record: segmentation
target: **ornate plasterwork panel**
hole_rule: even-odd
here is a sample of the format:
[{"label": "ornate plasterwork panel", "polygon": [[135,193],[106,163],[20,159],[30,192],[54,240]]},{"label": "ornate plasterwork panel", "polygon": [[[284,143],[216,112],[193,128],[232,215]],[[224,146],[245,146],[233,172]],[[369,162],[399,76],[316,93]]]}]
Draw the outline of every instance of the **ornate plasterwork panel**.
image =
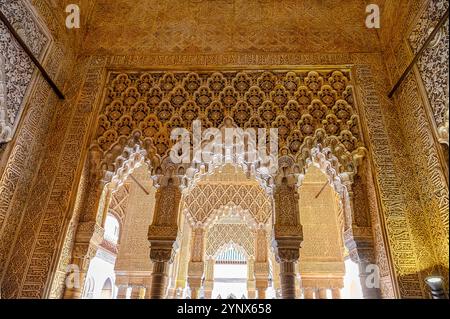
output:
[{"label": "ornate plasterwork panel", "polygon": [[109,212],[113,214],[119,221],[120,225],[123,226],[125,218],[127,207],[130,190],[130,183],[125,183],[114,192],[111,197],[111,201],[109,205]]},{"label": "ornate plasterwork panel", "polygon": [[255,246],[254,241],[255,235],[245,223],[218,223],[209,228],[206,234],[207,238],[205,252],[206,258],[213,258],[224,249],[223,248],[231,244],[234,244],[241,247],[244,251],[247,258],[254,257],[254,250]]},{"label": "ornate plasterwork panel", "polygon": [[208,175],[203,176],[195,185],[204,185],[208,184],[211,185],[224,184],[245,185],[258,186],[259,184],[256,180],[252,178],[248,178],[242,169],[230,164],[226,164],[218,168]]},{"label": "ornate plasterwork panel", "polygon": [[[0,260],[0,265],[4,266],[4,274],[1,291],[9,296],[35,298],[50,296],[50,289],[54,289],[51,294],[61,297],[67,266],[71,251],[71,235],[76,227],[76,220],[68,226],[66,215],[71,204],[74,182],[79,183],[77,166],[83,147],[83,137],[89,126],[87,122],[89,114],[85,112],[75,112],[82,103],[93,103],[91,90],[95,83],[99,84],[102,73],[102,67],[89,71],[92,78],[82,83],[88,61],[81,59],[71,75],[74,79],[66,89],[66,102],[61,105],[44,80],[39,80],[30,102],[30,111],[25,114],[23,132],[19,134],[8,163],[2,176],[0,191],[2,202],[0,209],[0,224],[4,215],[8,218],[2,225],[0,247],[0,258],[9,258],[9,264]],[[64,53],[58,45],[51,51],[49,59],[45,64],[49,73],[60,85],[65,83],[73,62],[69,53]],[[47,273],[56,259],[58,259],[57,271],[53,274],[57,281],[52,288],[48,283],[53,280],[40,276],[28,276],[25,281],[25,273]],[[66,232],[68,237],[61,250],[61,232]],[[75,100],[75,95],[82,86],[84,91],[79,99]],[[78,155],[61,158],[62,153],[68,154],[75,150]],[[99,65],[99,59],[93,59],[91,66]],[[48,148],[40,142],[46,139]],[[70,144],[64,144],[64,140],[71,140]],[[25,198],[35,198],[35,200],[22,200]],[[32,210],[34,214],[23,214]],[[14,245],[15,233],[18,239]],[[11,250],[11,256],[5,255]],[[48,128],[52,134],[47,135]],[[33,176],[39,176],[36,181]]]},{"label": "ornate plasterwork panel", "polygon": [[350,72],[344,69],[312,70],[273,70],[263,71],[250,69],[243,71],[202,71],[192,72],[184,71],[112,72],[109,76],[107,91],[97,123],[97,130],[90,149],[99,153],[103,161],[97,165],[113,166],[110,159],[114,159],[118,148],[132,137],[139,140],[147,152],[155,175],[164,171],[164,162],[173,143],[170,139],[170,133],[173,128],[183,127],[192,132],[192,122],[197,119],[201,121],[203,128],[233,125],[243,128],[278,128],[279,154],[292,156],[301,167],[304,161],[303,156],[308,153],[311,144],[320,143],[333,149],[339,148],[339,159],[343,170],[353,167],[352,154],[358,152],[363,145],[361,138],[358,115],[355,110]]},{"label": "ornate plasterwork panel", "polygon": [[[31,60],[16,41],[4,24],[0,22],[0,50],[1,54],[0,59],[0,144],[7,142],[12,139],[21,113],[24,106],[24,99],[31,82],[33,73],[35,67]],[[0,0],[0,9],[5,15],[18,33],[31,50],[36,57],[42,58],[51,41],[47,31],[43,28],[32,8],[27,1],[7,0]]]},{"label": "ornate plasterwork panel", "polygon": [[[396,165],[395,158],[407,160],[402,150],[397,146],[396,150],[400,152],[394,158],[394,145],[401,145],[401,140],[393,139],[392,132],[399,132],[400,128],[396,125],[395,130],[390,127],[398,122],[398,116],[390,116],[386,112],[393,109],[391,102],[380,98],[375,89],[377,79],[369,66],[359,65],[356,70],[357,76],[361,84],[361,92],[363,108],[366,114],[368,130],[372,143],[372,158],[380,190],[380,199],[383,206],[383,213],[385,217],[384,226],[387,232],[389,245],[393,262],[393,266],[398,279],[399,295],[405,298],[421,298],[424,291],[420,284],[421,279],[418,273],[417,240],[411,232],[410,228],[413,223],[409,223],[407,201],[405,193],[399,190],[402,185]],[[375,243],[375,250],[381,252],[376,259],[383,264],[388,257],[383,253],[385,249],[381,240]],[[373,228],[384,227],[381,225],[374,225]],[[388,283],[388,292],[390,288]]]},{"label": "ornate plasterwork panel", "polygon": [[449,5],[447,0],[428,0],[426,5],[422,9],[422,11],[416,21],[408,37],[408,40],[415,54],[418,51],[424,43],[431,32],[445,12]]},{"label": "ornate plasterwork panel", "polygon": [[134,55],[138,52],[150,54],[208,53],[213,54],[229,52],[323,52],[325,46],[328,52],[375,52],[379,49],[376,31],[364,26],[366,2],[358,0],[348,0],[344,2],[337,0],[318,1],[274,0],[157,0],[136,1],[132,4],[127,0],[97,0],[94,8],[89,30],[89,36],[85,39],[84,50],[90,54]]},{"label": "ornate plasterwork panel", "polygon": [[[449,25],[448,20],[446,21],[430,44],[419,58],[417,63],[427,94],[431,108],[432,116],[435,122],[439,141],[448,145],[449,133],[449,106],[448,102],[449,98],[449,62],[448,58],[449,54]],[[432,0],[424,9],[411,33],[408,38],[409,42],[414,53],[418,51],[443,15],[448,7],[448,1],[442,0]]]},{"label": "ornate plasterwork panel", "polygon": [[265,191],[258,185],[209,184],[205,184],[194,187],[185,197],[183,210],[193,224],[207,222],[217,210],[222,210],[228,207],[233,208],[237,206],[241,209],[247,211],[257,223],[266,224],[271,214],[271,206],[269,198]]}]

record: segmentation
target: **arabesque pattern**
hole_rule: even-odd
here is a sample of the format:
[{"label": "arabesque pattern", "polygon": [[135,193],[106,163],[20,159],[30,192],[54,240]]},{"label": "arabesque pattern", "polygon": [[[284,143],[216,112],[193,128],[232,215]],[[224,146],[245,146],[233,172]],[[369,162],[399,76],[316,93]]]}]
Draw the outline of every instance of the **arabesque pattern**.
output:
[{"label": "arabesque pattern", "polygon": [[105,158],[120,141],[137,136],[146,148],[156,170],[174,142],[170,140],[171,129],[181,127],[190,130],[193,120],[201,120],[203,128],[220,127],[230,122],[236,126],[243,128],[277,128],[279,149],[283,154],[300,155],[302,146],[312,139],[325,139],[334,146],[341,145],[344,152],[353,152],[362,145],[358,116],[355,111],[349,72],[344,70],[310,71],[267,71],[248,70],[215,72],[209,71],[189,72],[185,71],[163,72],[158,71],[121,73],[111,73],[106,95],[101,113],[98,118],[93,148],[101,152]]},{"label": "arabesque pattern", "polygon": [[255,252],[254,237],[255,236],[250,229],[247,224],[216,224],[209,229],[207,233],[207,241],[205,253],[206,257],[215,257],[219,253],[220,253],[223,247],[230,244],[234,244],[241,247],[247,256],[246,258],[253,257]]},{"label": "arabesque pattern", "polygon": [[262,187],[255,185],[209,184],[195,186],[185,197],[185,202],[184,210],[188,217],[193,219],[194,223],[205,223],[213,212],[228,206],[239,206],[242,210],[247,210],[257,223],[266,224],[271,214],[271,204],[268,196]]}]

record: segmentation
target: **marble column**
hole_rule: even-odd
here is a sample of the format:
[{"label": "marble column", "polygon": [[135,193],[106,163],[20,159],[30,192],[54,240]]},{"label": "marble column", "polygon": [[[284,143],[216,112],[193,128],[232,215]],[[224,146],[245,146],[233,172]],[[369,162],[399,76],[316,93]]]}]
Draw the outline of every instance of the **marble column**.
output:
[{"label": "marble column", "polygon": [[188,269],[190,249],[189,246],[191,235],[191,228],[186,219],[183,226],[183,231],[182,235],[181,244],[179,255],[179,262],[175,286],[176,287],[175,292],[175,297],[173,298],[179,299],[183,298],[186,289]]},{"label": "marble column", "polygon": [[268,287],[269,279],[269,273],[268,250],[268,240],[267,231],[265,227],[261,227],[256,230],[255,251],[256,255],[256,259],[254,263],[254,271],[256,284],[257,296],[258,299],[266,299],[266,291]]},{"label": "marble column", "polygon": [[190,277],[189,279],[188,277],[188,282],[191,292],[191,299],[198,299],[201,286],[201,278],[199,277]]},{"label": "marble column", "polygon": [[75,235],[74,244],[72,251],[72,259],[70,264],[75,266],[71,268],[66,280],[66,287],[64,294],[64,299],[78,299],[82,298],[82,291],[84,287],[86,275],[88,270],[91,259],[95,257],[98,247],[103,239],[104,230],[102,224],[104,221],[111,197],[111,190],[100,181],[100,177],[97,170],[89,173],[89,180],[82,206],[82,213],[79,219]]},{"label": "marble column", "polygon": [[151,276],[152,278],[152,283],[150,291],[150,299],[163,299],[165,296],[165,292],[167,284],[167,280],[168,276],[167,273],[168,269],[169,261],[153,261],[153,271]]},{"label": "marble column", "polygon": [[177,255],[174,262],[170,265],[169,266],[168,286],[167,297],[169,299],[174,299],[176,287],[176,277],[175,279],[176,273],[176,268],[178,267],[179,259],[179,255],[181,254],[177,254]]},{"label": "marble column", "polygon": [[298,263],[296,265],[296,272],[297,276],[295,281],[296,287],[296,291],[295,298],[298,299],[302,299],[302,290],[300,277]]},{"label": "marble column", "polygon": [[73,246],[71,265],[73,265],[69,270],[66,280],[66,288],[64,292],[64,299],[81,299],[87,273],[91,259],[95,257],[98,247],[103,239],[104,230],[99,224],[94,221],[82,222],[78,224],[74,247]]},{"label": "marble column", "polygon": [[280,274],[280,266],[278,262],[277,263],[275,259],[273,259],[272,266],[272,276],[273,276],[272,280],[272,284],[273,288],[275,291],[276,299],[281,298],[281,292],[280,277],[279,272]]},{"label": "marble column", "polygon": [[362,294],[364,299],[381,299],[380,281],[379,270],[375,262],[372,237],[365,234],[371,234],[371,229],[359,227],[354,225],[345,231],[344,235],[346,239],[346,246],[349,251],[350,259],[358,265],[360,282],[361,284]]},{"label": "marble column", "polygon": [[258,299],[266,299],[266,291],[268,287],[268,279],[263,279],[265,280],[259,279],[257,279],[256,282],[256,288],[258,296]]},{"label": "marble column", "polygon": [[341,299],[341,295],[340,290],[339,288],[332,288],[331,291],[332,295],[332,299]]},{"label": "marble column", "polygon": [[381,299],[380,278],[378,268],[375,261],[373,231],[370,223],[365,221],[370,219],[369,213],[366,207],[368,207],[367,198],[361,195],[367,192],[365,185],[364,180],[370,178],[364,172],[363,168],[358,175],[353,178],[353,180],[344,181],[348,194],[348,206],[350,210],[345,214],[352,217],[347,218],[344,232],[345,244],[349,252],[351,260],[358,264],[360,281],[364,299]]},{"label": "marble column", "polygon": [[295,281],[296,277],[295,268],[295,262],[292,260],[282,260],[280,263],[280,277],[282,297],[284,299],[295,299],[296,294],[295,287]]},{"label": "marble column", "polygon": [[132,285],[131,294],[130,299],[140,299],[141,293],[141,286],[137,285]]},{"label": "marble column", "polygon": [[128,285],[122,284],[121,283],[118,287],[117,299],[127,299],[127,296],[126,296],[128,288]]},{"label": "marble column", "polygon": [[319,288],[318,289],[318,298],[321,299],[327,299],[327,289],[322,287],[321,287]]},{"label": "marble column", "polygon": [[144,283],[145,292],[144,299],[151,299],[151,286],[152,288],[151,279],[152,281],[151,275],[149,276],[145,276],[143,285]]}]

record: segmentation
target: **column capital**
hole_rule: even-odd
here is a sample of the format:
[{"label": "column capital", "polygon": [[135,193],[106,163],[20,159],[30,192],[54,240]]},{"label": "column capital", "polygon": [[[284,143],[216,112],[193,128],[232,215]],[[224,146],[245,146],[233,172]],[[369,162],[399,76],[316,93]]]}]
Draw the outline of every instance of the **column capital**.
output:
[{"label": "column capital", "polygon": [[288,244],[290,245],[283,246],[279,246],[275,244],[273,247],[274,249],[276,261],[280,263],[287,262],[297,262],[299,258],[300,241],[294,241],[290,243]]},{"label": "column capital", "polygon": [[164,241],[158,240],[160,241],[150,241],[150,258],[152,262],[157,263],[167,263],[165,262],[171,263],[173,262],[175,250],[174,247],[175,241]]}]

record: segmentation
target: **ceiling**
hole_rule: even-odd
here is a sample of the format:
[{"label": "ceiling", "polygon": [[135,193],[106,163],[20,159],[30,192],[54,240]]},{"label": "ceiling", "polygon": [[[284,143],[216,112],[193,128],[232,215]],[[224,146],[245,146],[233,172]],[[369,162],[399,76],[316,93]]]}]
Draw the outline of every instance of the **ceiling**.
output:
[{"label": "ceiling", "polygon": [[[76,45],[86,54],[125,55],[170,54],[270,53],[340,53],[381,52],[386,45],[401,41],[418,11],[428,0],[77,0],[81,10],[81,28],[75,32]],[[381,29],[368,29],[365,25],[367,4],[379,4],[381,15]],[[45,0],[64,18],[64,8],[74,0]]]},{"label": "ceiling", "polygon": [[[246,53],[277,52],[370,52],[379,51],[379,41],[377,33],[374,29],[367,29],[365,25],[366,11],[366,1],[361,0],[183,0],[96,0],[93,6],[91,1],[84,5],[89,18],[83,43],[83,52],[89,54],[132,55],[185,53],[196,54],[241,52]],[[374,0],[373,2],[384,3],[384,0]]]}]

